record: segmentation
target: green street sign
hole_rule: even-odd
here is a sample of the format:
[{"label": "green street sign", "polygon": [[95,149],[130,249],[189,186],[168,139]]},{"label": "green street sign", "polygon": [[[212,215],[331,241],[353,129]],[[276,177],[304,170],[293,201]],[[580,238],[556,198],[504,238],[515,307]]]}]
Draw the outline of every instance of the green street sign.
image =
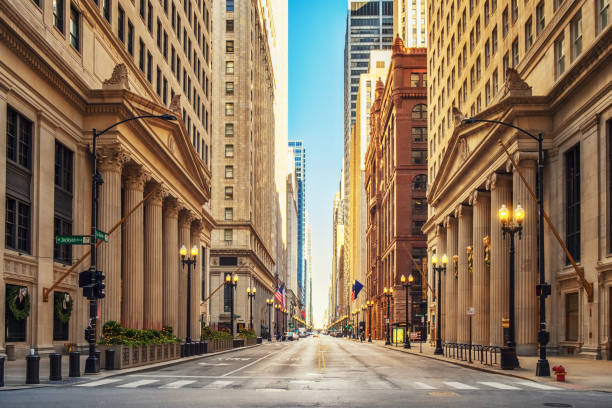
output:
[{"label": "green street sign", "polygon": [[105,242],[108,242],[108,234],[102,231],[98,230],[96,230],[96,239],[101,240]]},{"label": "green street sign", "polygon": [[56,236],[56,244],[61,245],[89,245],[91,242],[91,237],[87,235],[77,235],[73,236]]}]

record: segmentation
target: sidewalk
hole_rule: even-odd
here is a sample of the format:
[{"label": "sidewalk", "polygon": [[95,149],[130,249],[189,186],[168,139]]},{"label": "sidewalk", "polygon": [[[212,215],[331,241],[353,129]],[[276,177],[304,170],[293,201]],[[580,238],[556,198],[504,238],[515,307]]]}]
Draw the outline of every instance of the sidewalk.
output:
[{"label": "sidewalk", "polygon": [[[39,372],[40,384],[34,385],[25,385],[26,373],[26,362],[25,358],[14,360],[16,361],[5,361],[5,386],[0,388],[0,392],[5,391],[67,384],[79,382],[86,380],[97,380],[105,378],[134,373],[167,367],[191,361],[236,351],[238,351],[260,346],[260,344],[242,347],[211,353],[180,358],[148,365],[141,366],[118,370],[113,370],[107,371],[102,368],[98,374],[84,375],[85,362],[87,358],[87,354],[81,354],[81,363],[80,365],[81,377],[69,377],[69,355],[62,355],[62,381],[49,381],[49,359],[48,355],[41,355],[40,361]],[[272,343],[277,342],[273,339]]]},{"label": "sidewalk", "polygon": [[[572,389],[591,390],[607,392],[612,392],[612,361],[606,360],[593,360],[559,356],[547,356],[551,369],[551,377],[535,377],[536,366],[539,356],[519,356],[520,368],[512,370],[503,370],[497,366],[482,365],[479,361],[475,361],[471,364],[465,361],[434,355],[434,347],[424,342],[422,346],[422,353],[419,352],[419,342],[412,343],[412,349],[403,349],[403,343],[396,346],[385,346],[384,340],[373,340],[374,345],[398,351],[417,355],[422,357],[445,361],[457,365],[487,372],[530,380],[545,383],[553,383]],[[563,365],[567,374],[565,383],[556,382],[552,366]]]}]

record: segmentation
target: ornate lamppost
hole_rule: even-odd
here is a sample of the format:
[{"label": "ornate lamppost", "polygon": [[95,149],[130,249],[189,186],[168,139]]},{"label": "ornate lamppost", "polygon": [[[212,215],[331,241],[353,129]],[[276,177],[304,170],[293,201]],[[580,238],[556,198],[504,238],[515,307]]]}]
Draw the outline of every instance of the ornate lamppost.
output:
[{"label": "ornate lamppost", "polygon": [[186,334],[185,343],[191,343],[191,329],[190,325],[191,305],[191,271],[192,265],[195,269],[197,254],[198,256],[198,248],[194,245],[191,250],[191,258],[187,257],[186,259],[187,251],[185,245],[182,245],[180,249],[181,260],[183,269],[186,264],[187,266],[187,303],[186,326]]},{"label": "ornate lamppost", "polygon": [[411,347],[408,330],[409,320],[409,305],[408,301],[409,295],[409,289],[411,289],[412,283],[414,279],[413,275],[409,273],[408,280],[403,274],[400,279],[405,290],[405,310],[406,314],[405,319],[406,326],[405,333],[405,340],[404,349],[410,349]]},{"label": "ornate lamppost", "polygon": [[279,320],[280,320],[279,316],[279,312],[281,308],[280,304],[276,304],[274,305],[275,311],[275,325],[276,331],[275,329],[277,341],[280,339],[280,333]]},{"label": "ornate lamppost", "polygon": [[238,284],[238,275],[234,276],[233,281],[230,274],[227,274],[225,278],[225,284],[228,285],[231,289],[231,300],[230,317],[230,321],[232,339],[234,336],[234,290],[237,286]]},{"label": "ornate lamppost", "polygon": [[384,286],[383,293],[383,294],[387,300],[387,304],[386,325],[386,340],[385,345],[389,345],[391,344],[390,337],[390,302],[393,295],[393,288],[388,289]]},{"label": "ornate lamppost", "polygon": [[366,304],[369,314],[368,320],[369,320],[368,340],[368,342],[372,343],[372,310],[374,303],[373,301],[367,301]]},{"label": "ornate lamppost", "polygon": [[442,257],[440,266],[437,265],[440,263],[436,255],[433,256],[432,261],[434,271],[437,272],[437,289],[438,293],[436,299],[437,308],[436,323],[436,345],[434,353],[436,355],[442,355],[443,353],[441,335],[441,274],[446,272],[446,266],[448,262],[448,258],[445,253]]},{"label": "ornate lamppost", "polygon": [[[519,367],[518,359],[516,354],[515,335],[515,318],[514,314],[515,298],[515,243],[514,236],[517,232],[520,240],[522,236],[522,224],[525,215],[522,207],[518,204],[514,210],[512,219],[510,219],[510,211],[503,203],[498,212],[498,216],[502,224],[502,231],[504,240],[507,234],[510,239],[510,247],[509,254],[510,258],[509,285],[509,319],[508,336],[506,336],[506,349],[502,356],[502,369],[513,369]],[[505,353],[508,359],[503,359]]]},{"label": "ornate lamppost", "polygon": [[250,330],[253,330],[253,304],[253,300],[256,294],[256,289],[255,287],[251,288],[250,287],[246,289],[246,291],[249,299],[250,307]]},{"label": "ornate lamppost", "polygon": [[266,302],[266,303],[268,310],[268,342],[271,342],[271,333],[272,329],[271,322],[271,317],[272,307],[274,303],[274,299],[270,298],[268,299],[267,297]]}]

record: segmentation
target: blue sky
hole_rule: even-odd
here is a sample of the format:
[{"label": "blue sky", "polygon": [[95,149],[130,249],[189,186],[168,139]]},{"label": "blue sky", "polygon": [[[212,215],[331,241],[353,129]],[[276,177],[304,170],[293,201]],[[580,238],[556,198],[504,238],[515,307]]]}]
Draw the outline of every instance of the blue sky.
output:
[{"label": "blue sky", "polygon": [[289,0],[289,140],[304,140],[306,149],[306,204],[312,231],[313,318],[316,324],[321,324],[324,310],[327,306],[332,260],[332,207],[334,194],[338,189],[342,164],[343,144],[343,61],[345,26],[347,4],[346,0]]}]

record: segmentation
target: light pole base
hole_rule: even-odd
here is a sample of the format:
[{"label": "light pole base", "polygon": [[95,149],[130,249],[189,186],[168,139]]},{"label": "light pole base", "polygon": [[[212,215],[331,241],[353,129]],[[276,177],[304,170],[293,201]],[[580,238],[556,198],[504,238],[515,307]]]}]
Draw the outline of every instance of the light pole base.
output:
[{"label": "light pole base", "polygon": [[520,365],[519,365],[515,347],[510,347],[506,346],[501,349],[501,353],[500,364],[502,370],[512,370],[516,368],[520,368]]},{"label": "light pole base", "polygon": [[547,359],[539,359],[536,366],[536,376],[543,377],[549,377],[550,375],[550,367],[549,363]]},{"label": "light pole base", "polygon": [[436,347],[434,353],[434,355],[443,355],[443,351],[441,339],[436,339]]},{"label": "light pole base", "polygon": [[368,339],[368,342],[371,343],[372,343],[372,340],[371,335]]},{"label": "light pole base", "polygon": [[385,341],[385,345],[391,345],[391,343],[388,339]]},{"label": "light pole base", "polygon": [[88,374],[95,374],[100,372],[100,363],[99,359],[94,356],[89,356],[86,361],[85,368],[85,373]]},{"label": "light pole base", "polygon": [[411,349],[411,344],[409,343],[405,343],[404,348],[405,349]]}]

